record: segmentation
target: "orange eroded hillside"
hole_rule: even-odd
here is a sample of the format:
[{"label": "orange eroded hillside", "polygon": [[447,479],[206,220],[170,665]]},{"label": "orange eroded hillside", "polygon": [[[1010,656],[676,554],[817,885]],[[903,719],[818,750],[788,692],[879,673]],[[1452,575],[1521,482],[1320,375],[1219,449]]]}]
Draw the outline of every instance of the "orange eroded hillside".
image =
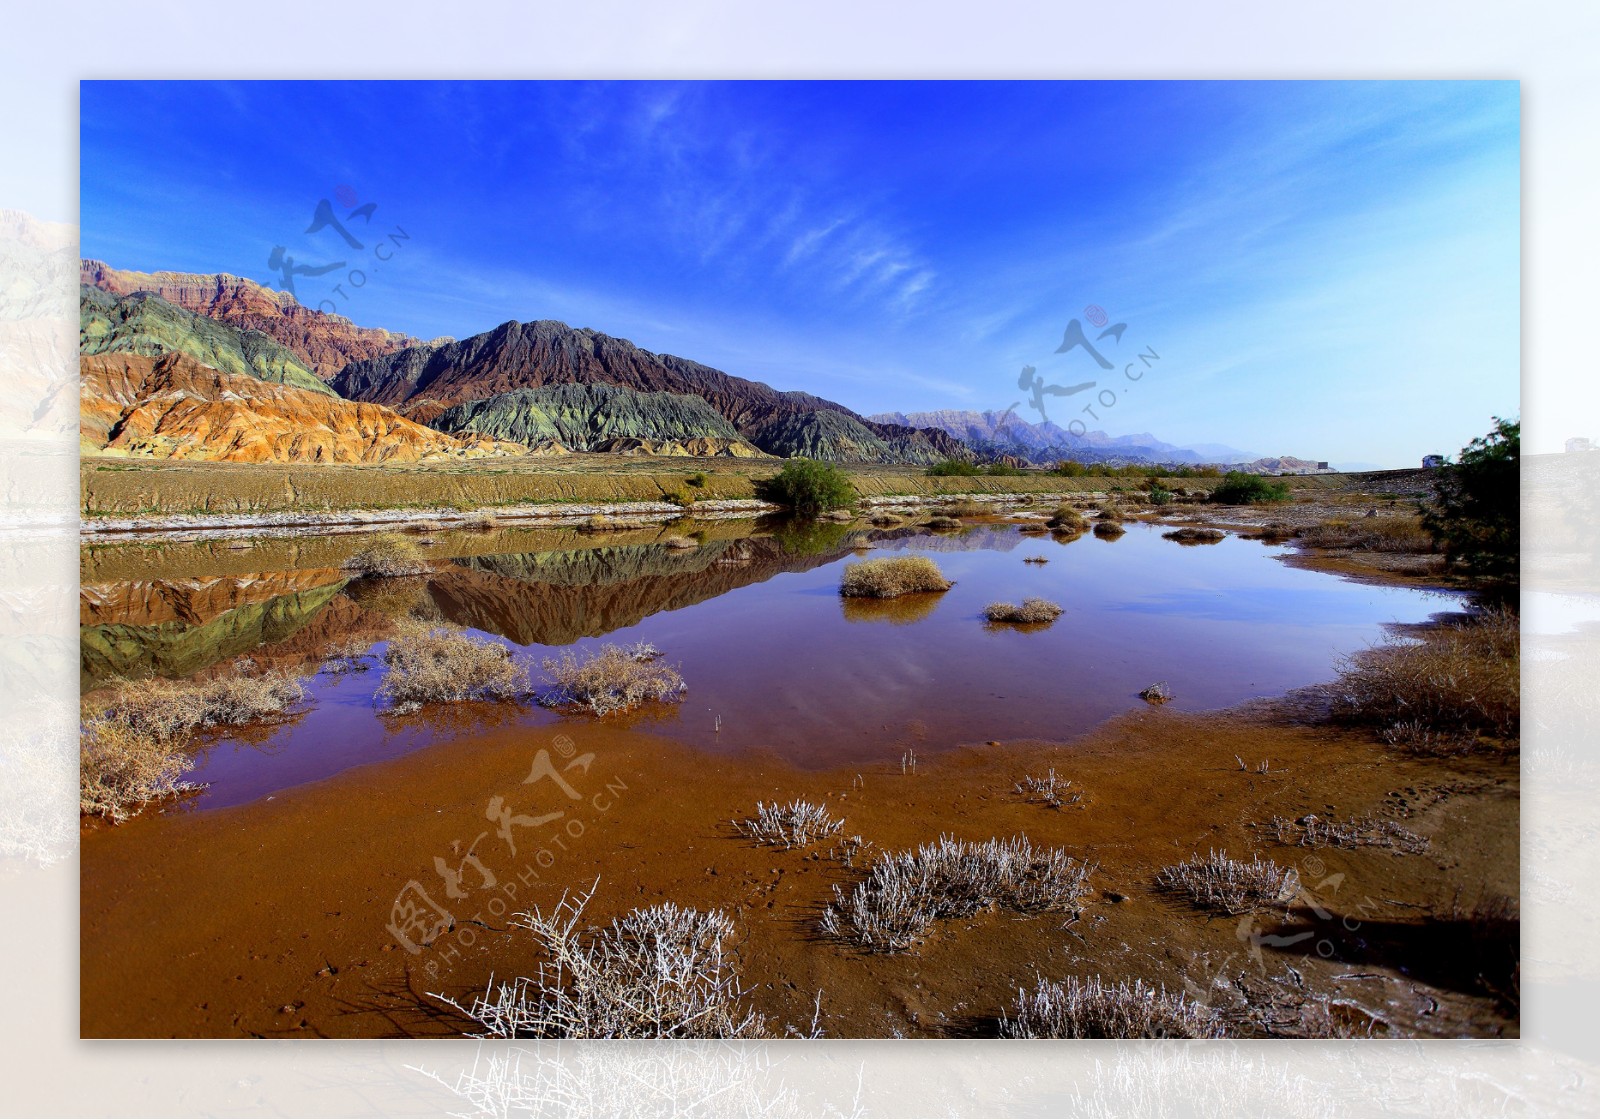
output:
[{"label": "orange eroded hillside", "polygon": [[153,357],[115,353],[80,358],[83,448],[146,458],[196,459],[233,462],[336,463],[412,462],[522,454],[523,446],[476,436],[452,437],[407,420],[384,406],[343,400],[246,376],[223,374],[176,353]]}]

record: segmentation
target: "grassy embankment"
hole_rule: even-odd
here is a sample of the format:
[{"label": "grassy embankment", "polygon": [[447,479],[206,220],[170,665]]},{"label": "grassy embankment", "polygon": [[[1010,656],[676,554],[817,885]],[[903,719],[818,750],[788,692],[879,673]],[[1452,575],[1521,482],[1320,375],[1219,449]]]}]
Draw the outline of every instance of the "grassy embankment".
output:
[{"label": "grassy embankment", "polygon": [[[475,510],[537,504],[594,504],[668,501],[689,506],[698,501],[755,498],[755,484],[777,473],[779,463],[764,461],[586,455],[560,459],[493,460],[472,464],[414,464],[387,466],[133,462],[121,458],[85,457],[80,468],[80,510],[86,518],[211,514],[235,516],[368,510],[423,511],[445,508]],[[1083,494],[1135,488],[1133,479],[1069,478],[1042,472],[1006,477],[928,477],[922,467],[849,466],[852,483],[863,499],[960,494]],[[1323,475],[1286,478],[1295,493],[1324,493],[1364,482],[1367,476]],[[1167,489],[1193,488],[1198,480],[1170,479]]]}]

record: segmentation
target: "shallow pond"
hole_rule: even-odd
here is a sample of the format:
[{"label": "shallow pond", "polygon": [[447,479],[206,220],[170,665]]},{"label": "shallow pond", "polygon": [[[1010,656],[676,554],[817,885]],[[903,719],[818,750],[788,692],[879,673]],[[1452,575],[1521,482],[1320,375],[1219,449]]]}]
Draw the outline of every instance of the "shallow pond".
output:
[{"label": "shallow pond", "polygon": [[[84,688],[116,675],[214,673],[239,656],[311,672],[307,708],[288,722],[205,744],[193,778],[210,786],[188,806],[221,807],[451,739],[470,750],[472,734],[489,726],[565,724],[575,738],[591,717],[556,714],[530,704],[468,704],[391,717],[374,705],[385,627],[402,614],[439,618],[512,641],[540,682],[539,661],[563,648],[650,641],[690,686],[681,705],[656,705],[622,718],[722,755],[766,750],[807,768],[891,761],[967,743],[1030,737],[1064,740],[1143,703],[1140,689],[1165,681],[1179,709],[1215,709],[1332,678],[1339,659],[1382,637],[1385,624],[1416,622],[1455,604],[1451,596],[1364,584],[1279,563],[1285,549],[1231,536],[1217,544],[1186,546],[1161,538],[1161,527],[1132,523],[1119,539],[1058,540],[997,522],[953,533],[745,525],[708,530],[694,549],[669,549],[653,533],[625,538],[492,538],[439,544],[437,572],[408,580],[348,579],[327,542],[301,542],[269,571],[254,571],[242,546],[168,577],[158,559],[132,578],[84,578],[82,612]],[[837,591],[843,566],[873,555],[928,555],[956,582],[948,592],[882,602],[841,599]],[[1052,599],[1065,609],[1052,625],[988,625],[980,616],[985,604],[1030,596]],[[339,673],[316,668],[336,644],[367,650],[367,671]]]}]

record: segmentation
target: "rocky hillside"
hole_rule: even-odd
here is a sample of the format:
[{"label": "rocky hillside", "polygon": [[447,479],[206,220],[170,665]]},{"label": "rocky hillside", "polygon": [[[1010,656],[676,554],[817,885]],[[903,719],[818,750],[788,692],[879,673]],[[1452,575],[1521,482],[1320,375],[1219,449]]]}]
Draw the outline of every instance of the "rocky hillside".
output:
[{"label": "rocky hillside", "polygon": [[292,295],[270,289],[251,280],[227,274],[197,274],[170,272],[144,273],[115,269],[98,260],[80,261],[80,282],[119,295],[148,291],[184,309],[240,329],[260,331],[292,351],[304,367],[326,381],[350,362],[390,353],[419,342],[412,336],[357,326],[348,319],[303,306]]},{"label": "rocky hillside", "polygon": [[1307,460],[1292,456],[1261,457],[1248,463],[1241,464],[1236,468],[1246,473],[1271,475],[1328,473],[1332,468],[1321,466],[1318,461]]},{"label": "rocky hillside", "polygon": [[[411,401],[432,408],[485,400],[517,390],[564,384],[620,386],[641,393],[687,394],[701,398],[756,447],[776,455],[806,454],[837,460],[932,462],[945,457],[970,457],[970,451],[946,433],[868,422],[840,405],[807,394],[779,392],[766,384],[735,377],[688,359],[651,353],[625,340],[549,320],[525,323],[512,322],[460,341],[413,346],[390,355],[350,363],[331,382],[343,396],[404,409]],[[828,417],[807,424],[807,418],[827,412],[839,415]]]},{"label": "rocky hillside", "polygon": [[218,372],[179,352],[155,357],[123,351],[80,356],[81,436],[84,449],[144,457],[249,462],[328,463],[410,462],[524,453],[524,447],[477,436],[457,438],[417,424],[379,405],[341,400],[329,393],[264,382],[248,375]]},{"label": "rocky hillside", "polygon": [[259,331],[239,329],[177,306],[156,295],[142,292],[119,297],[87,285],[80,287],[80,355],[124,353],[155,357],[178,352],[221,373],[249,376],[331,396],[334,392],[311,373],[289,349]]},{"label": "rocky hillside", "polygon": [[428,421],[433,428],[452,434],[470,432],[534,446],[556,443],[575,451],[630,451],[654,454],[653,448],[682,444],[684,455],[691,443],[714,454],[758,456],[762,453],[743,439],[733,424],[698,396],[662,392],[645,393],[610,384],[562,384],[530,389],[517,389],[482,400],[467,401],[448,408]]}]

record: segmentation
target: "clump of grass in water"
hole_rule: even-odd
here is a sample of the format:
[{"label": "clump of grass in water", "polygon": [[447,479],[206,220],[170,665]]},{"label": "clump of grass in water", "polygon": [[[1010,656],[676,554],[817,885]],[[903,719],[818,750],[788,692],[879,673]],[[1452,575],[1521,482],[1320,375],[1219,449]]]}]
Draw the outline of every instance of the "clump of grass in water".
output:
[{"label": "clump of grass in water", "polygon": [[1223,852],[1211,850],[1206,858],[1195,856],[1188,861],[1163,868],[1158,874],[1157,883],[1164,888],[1187,895],[1196,905],[1231,915],[1236,915],[1284,902],[1293,897],[1299,887],[1298,871],[1283,868],[1268,860],[1256,859],[1249,862],[1231,859]]},{"label": "clump of grass in water", "polygon": [[928,528],[938,531],[957,529],[962,528],[962,523],[958,518],[942,515],[936,515],[929,518],[925,523]]},{"label": "clump of grass in water", "polygon": [[100,816],[120,824],[149,802],[197,788],[196,784],[182,779],[194,764],[186,749],[188,737],[172,737],[139,730],[115,718],[95,717],[83,723],[80,734],[80,814]]},{"label": "clump of grass in water", "polygon": [[820,925],[825,933],[869,951],[890,952],[907,948],[938,920],[966,917],[992,907],[1028,914],[1072,909],[1087,892],[1092,866],[1070,857],[1060,848],[1037,848],[1025,837],[976,843],[943,836],[935,843],[922,845],[914,850],[882,854],[871,863],[866,878],[847,893],[835,886],[835,902],[825,908]]},{"label": "clump of grass in water", "polygon": [[320,666],[320,671],[332,674],[341,674],[353,672],[366,672],[370,667],[365,659],[373,641],[353,638],[334,643],[327,648]]},{"label": "clump of grass in water", "polygon": [[1226,533],[1217,529],[1201,527],[1185,527],[1167,532],[1162,534],[1163,538],[1184,544],[1217,543],[1226,538]]},{"label": "clump of grass in water", "polygon": [[542,669],[556,687],[540,697],[540,703],[548,707],[577,707],[601,715],[628,710],[650,700],[669,701],[680,699],[686,687],[681,675],[672,667],[659,663],[659,652],[647,644],[630,649],[607,643],[596,653],[581,658],[571,650],[563,653],[559,659],[544,659]]},{"label": "clump of grass in water", "polygon": [[671,535],[663,539],[661,543],[668,549],[679,550],[693,549],[698,547],[698,542],[692,537],[681,535]]},{"label": "clump of grass in water", "polygon": [[841,582],[840,594],[849,597],[891,598],[913,592],[940,592],[948,590],[952,585],[943,575],[936,563],[924,557],[885,557],[868,560],[846,566]]},{"label": "clump of grass in water", "polygon": [[842,829],[844,821],[831,815],[825,806],[798,799],[786,805],[758,803],[755,816],[733,822],[740,832],[758,844],[780,846],[789,849],[806,847],[835,835]]},{"label": "clump of grass in water", "polygon": [[1430,753],[1448,753],[1476,748],[1479,734],[1515,741],[1520,721],[1520,635],[1518,614],[1503,607],[1478,611],[1465,622],[1427,636],[1422,642],[1390,641],[1344,662],[1339,680],[1331,687],[1333,717],[1351,723],[1375,724],[1388,730],[1390,742]]},{"label": "clump of grass in water", "polygon": [[200,682],[151,679],[124,683],[88,704],[80,731],[80,811],[120,823],[151,801],[199,787],[182,779],[194,764],[187,750],[194,731],[210,727],[249,724],[280,715],[305,696],[301,682],[278,671],[251,676],[255,663],[243,658],[235,663],[236,675]]},{"label": "clump of grass in water", "polygon": [[528,671],[514,660],[511,650],[504,643],[470,635],[459,628],[413,622],[402,623],[382,654],[386,670],[375,695],[390,704],[397,713],[413,710],[425,703],[513,699],[529,693]]},{"label": "clump of grass in water", "polygon": [[602,514],[594,514],[587,518],[577,527],[579,532],[597,532],[620,531],[639,527],[641,523],[635,520],[627,520]]},{"label": "clump of grass in water", "polygon": [[254,663],[245,658],[235,662],[235,674],[204,681],[174,681],[154,678],[120,684],[98,702],[96,718],[119,722],[135,733],[169,739],[214,726],[243,725],[279,715],[304,698],[304,689],[300,681],[282,672],[270,671],[252,676]]},{"label": "clump of grass in water", "polygon": [[388,578],[418,575],[428,572],[431,566],[423,556],[420,548],[414,540],[399,534],[384,534],[354,554],[341,565],[343,569],[357,572],[362,575]]},{"label": "clump of grass in water", "polygon": [[1174,697],[1165,681],[1155,683],[1140,691],[1139,696],[1149,703],[1159,705],[1169,701]]},{"label": "clump of grass in water", "polygon": [[1031,991],[1019,990],[1011,1010],[1001,1018],[999,1035],[1003,1038],[1025,1039],[1103,1038],[1108,1039],[1173,1038],[1220,1038],[1224,1033],[1221,1021],[1213,1010],[1181,994],[1137,980],[1108,983],[1098,976],[1084,978],[1070,977],[1058,982],[1040,979]]},{"label": "clump of grass in water", "polygon": [[1093,531],[1094,536],[1104,539],[1115,539],[1125,534],[1125,529],[1118,521],[1100,520],[1095,523]]},{"label": "clump of grass in water", "polygon": [[1082,532],[1087,526],[1087,521],[1079,510],[1069,505],[1061,505],[1054,512],[1047,522],[1048,527],[1059,532]]},{"label": "clump of grass in water", "polygon": [[1029,597],[1020,604],[998,602],[989,604],[984,610],[983,617],[991,623],[1035,624],[1053,621],[1063,613],[1063,608],[1057,604],[1039,597]]},{"label": "clump of grass in water", "polygon": [[1041,565],[1049,562],[1048,558],[1043,556],[1031,556],[1024,558],[1024,563]]},{"label": "clump of grass in water", "polygon": [[702,912],[668,903],[635,910],[603,927],[583,928],[583,913],[596,888],[583,894],[563,897],[548,914],[538,908],[517,916],[516,925],[529,931],[542,958],[537,975],[490,987],[466,1006],[442,995],[429,994],[468,1016],[482,1028],[479,1038],[756,1038],[768,1036],[767,1018],[740,1005],[746,994],[734,957],[723,948],[734,927],[722,911]]}]

